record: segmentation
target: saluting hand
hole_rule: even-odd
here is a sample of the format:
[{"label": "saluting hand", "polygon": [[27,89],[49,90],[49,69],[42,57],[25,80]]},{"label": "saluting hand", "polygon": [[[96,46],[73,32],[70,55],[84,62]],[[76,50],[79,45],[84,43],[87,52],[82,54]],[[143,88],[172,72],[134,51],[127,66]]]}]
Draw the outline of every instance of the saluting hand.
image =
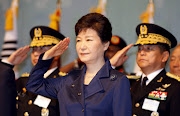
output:
[{"label": "saluting hand", "polygon": [[126,56],[126,54],[128,51],[133,45],[134,44],[131,44],[127,46],[121,50],[120,50],[110,59],[111,65],[117,67],[122,65],[128,58],[128,56]]},{"label": "saluting hand", "polygon": [[65,39],[61,41],[57,44],[47,51],[45,53],[42,59],[44,60],[51,59],[53,57],[58,56],[63,54],[64,52],[68,47],[70,40],[68,36],[66,39],[65,37]]},{"label": "saluting hand", "polygon": [[27,54],[30,50],[30,47],[29,46],[26,46],[22,47],[17,50],[12,54],[8,57],[7,61],[14,65],[15,65],[19,64],[27,58]]}]

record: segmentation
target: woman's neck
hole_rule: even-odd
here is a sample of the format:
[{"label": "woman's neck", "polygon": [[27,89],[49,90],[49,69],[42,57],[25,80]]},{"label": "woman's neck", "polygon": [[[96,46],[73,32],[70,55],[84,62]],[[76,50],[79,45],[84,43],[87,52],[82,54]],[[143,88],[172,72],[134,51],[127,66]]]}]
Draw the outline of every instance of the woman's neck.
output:
[{"label": "woman's neck", "polygon": [[84,84],[87,85],[88,85],[95,76],[97,73],[102,67],[105,63],[105,61],[103,60],[100,62],[95,63],[97,64],[86,64],[87,69],[86,72],[84,80]]}]

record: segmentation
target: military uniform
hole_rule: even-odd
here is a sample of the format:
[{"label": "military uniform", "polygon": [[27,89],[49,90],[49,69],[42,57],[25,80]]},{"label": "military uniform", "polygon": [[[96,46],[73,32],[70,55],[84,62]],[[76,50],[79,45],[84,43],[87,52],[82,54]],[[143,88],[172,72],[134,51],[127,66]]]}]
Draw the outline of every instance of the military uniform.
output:
[{"label": "military uniform", "polygon": [[[131,88],[132,102],[133,116],[150,116],[154,113],[152,116],[156,116],[155,114],[159,114],[159,116],[179,116],[180,114],[180,109],[179,111],[180,103],[180,86],[179,82],[174,79],[171,78],[166,75],[166,71],[164,70],[162,70],[142,91],[141,87],[141,78],[136,81],[136,82],[132,84]],[[150,110],[142,108],[142,106],[146,104],[145,99],[158,101],[156,102],[159,103],[157,111],[154,111],[154,112]],[[157,106],[153,106],[151,107],[155,107]],[[164,96],[162,95],[165,94]]]},{"label": "military uniform", "polygon": [[[42,110],[43,108],[38,106],[34,104],[35,99],[36,100],[38,95],[28,91],[26,91],[25,86],[27,82],[29,75],[30,74],[23,74],[20,78],[16,80],[17,90],[18,96],[16,97],[17,101],[17,115],[20,116],[24,116],[25,114],[29,114],[29,116],[41,116]],[[49,111],[49,116],[59,116],[59,107],[58,100],[53,98],[48,98],[52,100],[51,101],[47,108]],[[59,68],[58,68],[46,78],[54,78],[59,77]]]},{"label": "military uniform", "polygon": [[[30,74],[23,74],[20,78],[16,80],[17,90],[18,96],[16,97],[17,101],[17,115],[20,116],[40,116],[43,114],[47,114],[42,116],[60,116],[59,115],[59,107],[58,100],[53,98],[50,98],[43,96],[38,95],[28,91],[25,88],[29,75]],[[30,46],[32,48],[36,47],[42,48],[42,47],[55,45],[65,38],[62,34],[55,30],[45,26],[34,26],[30,31],[30,35],[32,40]],[[59,73],[59,68],[57,68],[58,66],[56,68],[50,75],[46,77],[47,79],[51,78],[55,78],[60,76]],[[38,52],[38,51],[39,50],[35,51]]]},{"label": "military uniform", "polygon": [[0,116],[16,116],[16,90],[15,77],[13,69],[12,71],[13,66],[2,62],[0,60]]},{"label": "military uniform", "polygon": [[[180,109],[179,111],[180,103],[180,85],[178,81],[172,78],[167,76],[164,68],[165,62],[160,62],[156,66],[154,58],[152,62],[150,58],[145,58],[150,54],[151,56],[154,52],[154,51],[148,48],[147,45],[158,45],[158,44],[163,46],[165,50],[163,51],[167,51],[171,48],[175,47],[177,44],[176,38],[169,32],[163,28],[159,26],[154,24],[142,23],[143,24],[139,24],[136,28],[136,32],[139,37],[135,45],[141,45],[141,47],[139,47],[140,51],[139,50],[137,55],[139,55],[138,58],[137,62],[142,66],[141,68],[146,70],[147,72],[149,64],[147,63],[151,62],[155,63],[151,65],[158,67],[159,69],[156,70],[151,72],[146,75],[144,74],[143,70],[142,70],[143,74],[140,79],[138,79],[132,83],[131,90],[132,106],[132,110],[133,116],[179,116],[180,114]],[[143,83],[143,79],[147,78],[145,76],[150,77],[147,79],[151,79],[147,82]],[[141,58],[145,61],[141,64],[139,59]],[[142,45],[146,45],[147,49],[147,51],[144,46]],[[161,50],[159,47],[159,51]],[[152,69],[152,67],[149,68]],[[143,49],[142,51],[140,50]],[[163,66],[158,66],[161,65]]]}]

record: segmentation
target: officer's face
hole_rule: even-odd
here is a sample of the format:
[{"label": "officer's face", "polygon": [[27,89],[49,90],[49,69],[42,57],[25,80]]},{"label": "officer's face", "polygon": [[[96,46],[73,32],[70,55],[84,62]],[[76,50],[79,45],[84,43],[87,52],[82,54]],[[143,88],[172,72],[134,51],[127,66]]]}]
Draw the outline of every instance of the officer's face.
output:
[{"label": "officer's face", "polygon": [[170,72],[176,75],[180,76],[180,46],[178,46],[178,47],[173,50],[175,51],[173,51],[171,56],[169,65],[170,69]]},{"label": "officer's face", "polygon": [[137,57],[136,62],[137,60],[137,63],[142,70],[146,75],[151,73],[159,69],[164,68],[163,66],[166,64],[163,62],[166,62],[164,58],[164,53],[161,53],[160,48],[159,49],[158,45],[140,45],[138,48]]},{"label": "officer's face", "polygon": [[33,47],[32,50],[31,57],[31,61],[34,67],[37,63],[40,55],[41,54],[45,52],[51,48],[53,47],[51,46],[46,46],[42,47]]},{"label": "officer's face", "polygon": [[91,29],[86,29],[88,30],[82,31],[78,34],[76,39],[77,43],[76,44],[76,49],[79,57],[81,61],[87,64],[88,63],[95,63],[102,62],[103,59],[104,61],[104,54],[105,50],[107,50],[109,43],[102,43],[100,38],[97,34],[95,30]]}]

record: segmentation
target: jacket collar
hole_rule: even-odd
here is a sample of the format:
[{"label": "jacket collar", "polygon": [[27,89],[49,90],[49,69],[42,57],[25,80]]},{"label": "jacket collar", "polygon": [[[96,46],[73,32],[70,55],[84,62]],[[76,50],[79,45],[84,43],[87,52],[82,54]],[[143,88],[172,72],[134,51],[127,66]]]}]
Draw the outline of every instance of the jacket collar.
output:
[{"label": "jacket collar", "polygon": [[100,79],[102,78],[106,78],[109,77],[109,70],[112,69],[110,63],[108,59],[105,59],[105,63],[102,68],[101,68],[93,79],[90,83],[86,88],[86,90],[84,90],[84,76],[86,72],[86,66],[84,66],[84,68],[80,71],[81,72],[76,74],[72,77],[76,79],[71,83],[70,88],[70,89],[72,93],[76,98],[78,102],[80,102],[83,107],[84,102],[84,98],[90,97],[91,96],[101,91],[104,91],[104,89]]}]

